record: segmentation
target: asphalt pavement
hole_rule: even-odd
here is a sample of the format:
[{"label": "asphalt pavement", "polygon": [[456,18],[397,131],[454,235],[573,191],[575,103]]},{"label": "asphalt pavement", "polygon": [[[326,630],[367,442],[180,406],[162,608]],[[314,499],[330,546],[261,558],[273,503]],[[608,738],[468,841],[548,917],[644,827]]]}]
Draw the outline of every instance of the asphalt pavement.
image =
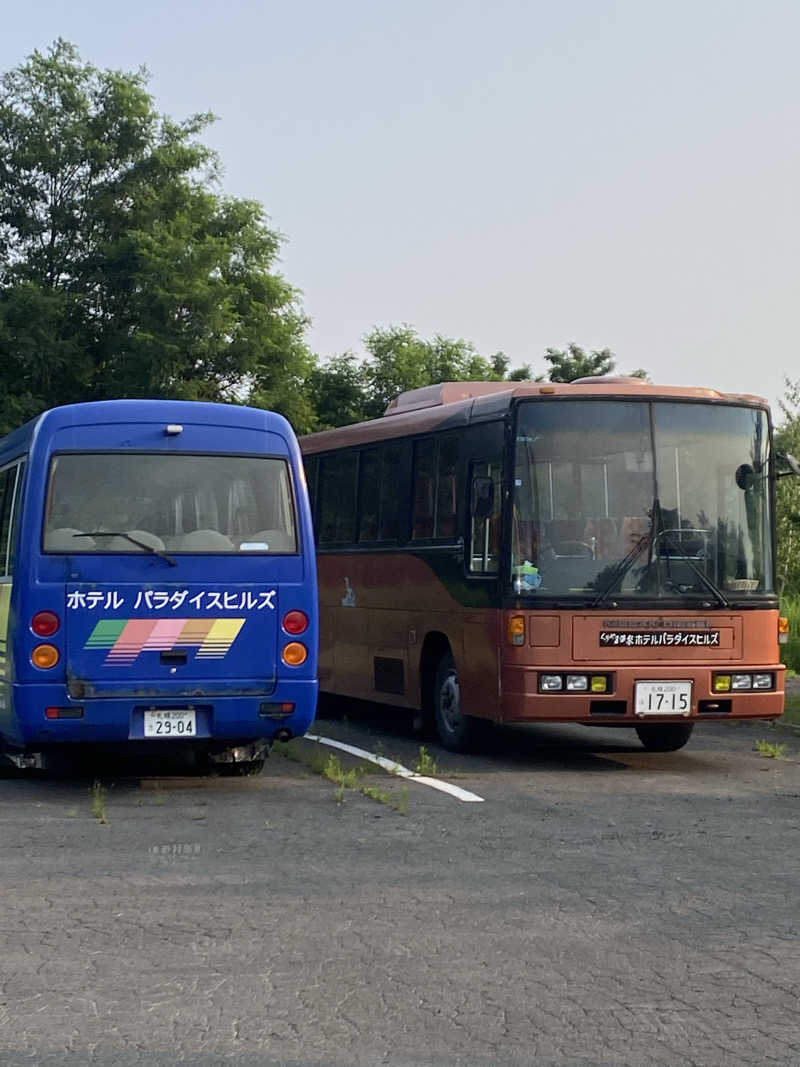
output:
[{"label": "asphalt pavement", "polygon": [[[421,770],[483,798],[471,803],[372,766],[342,786],[318,773],[335,754],[334,775],[362,762],[309,741],[293,742],[290,757],[274,754],[259,778],[188,777],[182,768],[101,764],[58,776],[6,776],[0,783],[0,1065],[237,1065],[248,1067],[435,1067],[641,1065],[794,1065],[800,1062],[800,947],[797,896],[800,879],[800,738],[762,726],[710,725],[698,728],[686,749],[672,754],[645,753],[628,731],[554,727],[497,729],[478,756],[454,756],[430,744]],[[415,768],[421,747],[399,721],[375,713],[315,724],[316,731]]]}]

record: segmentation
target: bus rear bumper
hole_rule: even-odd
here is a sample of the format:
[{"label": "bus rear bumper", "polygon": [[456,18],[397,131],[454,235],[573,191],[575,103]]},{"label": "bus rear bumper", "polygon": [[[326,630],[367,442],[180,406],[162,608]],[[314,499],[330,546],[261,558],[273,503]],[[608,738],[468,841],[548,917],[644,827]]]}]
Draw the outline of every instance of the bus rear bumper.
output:
[{"label": "bus rear bumper", "polygon": [[[565,722],[634,726],[646,721],[686,722],[755,719],[775,719],[783,713],[785,668],[781,663],[767,666],[717,665],[700,669],[695,665],[683,668],[670,664],[668,669],[601,666],[596,668],[532,667],[506,666],[503,675],[502,722]],[[635,711],[635,687],[637,682],[692,681],[691,705],[688,715],[637,715]],[[540,692],[540,675],[563,675],[569,674],[604,675],[610,678],[610,691],[606,693],[572,692]],[[774,678],[774,689],[757,691],[715,692],[712,688],[712,675],[724,674],[771,673]]]},{"label": "bus rear bumper", "polygon": [[[269,697],[235,697],[200,696],[190,699],[108,699],[72,700],[63,685],[37,685],[19,684],[14,686],[12,711],[2,719],[2,740],[5,745],[20,749],[56,746],[64,744],[98,744],[140,742],[158,749],[161,739],[144,737],[145,710],[194,710],[195,733],[185,738],[189,743],[226,741],[271,740],[278,735],[283,739],[304,734],[313,721],[317,703],[317,682],[306,680],[280,681]],[[183,738],[170,737],[170,743],[181,742]]]}]

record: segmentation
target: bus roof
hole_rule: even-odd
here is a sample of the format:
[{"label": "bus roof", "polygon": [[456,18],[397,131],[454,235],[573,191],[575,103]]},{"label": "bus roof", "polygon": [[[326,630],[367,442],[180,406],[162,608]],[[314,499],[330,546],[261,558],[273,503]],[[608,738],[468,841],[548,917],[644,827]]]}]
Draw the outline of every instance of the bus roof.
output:
[{"label": "bus roof", "polygon": [[639,378],[627,376],[598,376],[576,380],[572,383],[491,381],[445,382],[404,392],[391,401],[382,417],[304,436],[301,441],[303,452],[314,453],[439,429],[453,428],[477,421],[502,417],[514,401],[523,398],[564,398],[597,397],[692,400],[710,403],[736,403],[767,408],[767,400],[756,395],[725,393],[713,389],[656,385]]},{"label": "bus roof", "polygon": [[155,422],[217,426],[221,429],[232,426],[267,430],[286,436],[290,426],[281,415],[265,410],[231,404],[162,399],[115,399],[64,405],[46,410],[0,440],[0,460],[26,448],[33,438],[44,431],[50,433],[66,428],[76,428],[82,426],[114,425]]}]

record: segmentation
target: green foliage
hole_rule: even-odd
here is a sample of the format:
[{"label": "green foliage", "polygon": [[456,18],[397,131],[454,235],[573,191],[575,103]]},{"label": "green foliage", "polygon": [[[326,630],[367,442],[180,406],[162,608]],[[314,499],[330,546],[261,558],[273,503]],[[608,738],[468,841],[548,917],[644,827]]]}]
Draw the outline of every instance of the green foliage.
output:
[{"label": "green foliage", "polygon": [[[572,341],[565,350],[547,348],[545,359],[550,365],[548,376],[550,381],[558,383],[567,383],[583,377],[612,374],[616,367],[616,360],[612,351],[607,347],[600,350],[593,350],[588,353]],[[646,380],[650,377],[646,370],[639,368],[629,372],[628,376]]]},{"label": "green foliage", "polygon": [[765,758],[780,759],[786,758],[787,750],[787,745],[760,740],[755,740],[755,747],[758,753]]},{"label": "green foliage", "polygon": [[249,402],[282,410],[300,430],[311,426],[312,412],[300,386],[314,364],[303,340],[305,321],[294,290],[273,269],[280,241],[256,202],[225,197],[216,191],[218,159],[196,139],[214,118],[201,113],[179,123],[157,113],[146,89],[147,73],[100,70],[82,61],[73,45],[58,39],[46,53],[34,52],[24,64],[0,77],[0,433],[53,404],[111,397],[148,396]]},{"label": "green foliage", "polygon": [[[402,392],[446,381],[506,380],[510,361],[501,351],[488,358],[480,355],[470,342],[438,335],[429,341],[420,337],[412,326],[373,328],[363,339],[368,355],[361,361],[351,351],[335,357],[312,371],[309,377],[309,399],[317,414],[317,428],[323,429],[381,416],[392,399]],[[509,380],[524,380],[530,377],[530,367],[524,366],[511,372]]]},{"label": "green foliage", "polygon": [[435,776],[438,772],[438,767],[436,759],[429,751],[425,745],[419,747],[419,755],[415,769],[417,774],[424,776]]},{"label": "green foliage", "polygon": [[[782,594],[789,597],[800,597],[800,478],[792,476],[778,478],[776,491],[777,501],[778,571]],[[785,398],[779,404],[785,420],[775,431],[775,448],[779,452],[800,456],[800,381],[793,381],[787,378]],[[794,658],[800,667],[800,649]]]}]

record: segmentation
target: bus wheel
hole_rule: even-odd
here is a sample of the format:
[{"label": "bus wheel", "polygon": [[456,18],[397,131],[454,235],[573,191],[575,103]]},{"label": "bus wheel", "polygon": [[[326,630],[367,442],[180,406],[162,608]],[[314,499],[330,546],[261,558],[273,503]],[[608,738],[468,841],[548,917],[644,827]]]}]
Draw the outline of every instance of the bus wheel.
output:
[{"label": "bus wheel", "polygon": [[469,750],[475,742],[479,723],[475,718],[464,714],[461,710],[460,687],[455,662],[452,653],[448,652],[439,661],[434,682],[433,699],[435,723],[438,735],[443,746],[451,751],[464,752]]},{"label": "bus wheel", "polygon": [[693,729],[693,724],[679,723],[662,723],[658,724],[645,724],[635,726],[636,732],[642,744],[646,750],[656,752],[668,752],[675,751],[685,746],[691,736]]}]

